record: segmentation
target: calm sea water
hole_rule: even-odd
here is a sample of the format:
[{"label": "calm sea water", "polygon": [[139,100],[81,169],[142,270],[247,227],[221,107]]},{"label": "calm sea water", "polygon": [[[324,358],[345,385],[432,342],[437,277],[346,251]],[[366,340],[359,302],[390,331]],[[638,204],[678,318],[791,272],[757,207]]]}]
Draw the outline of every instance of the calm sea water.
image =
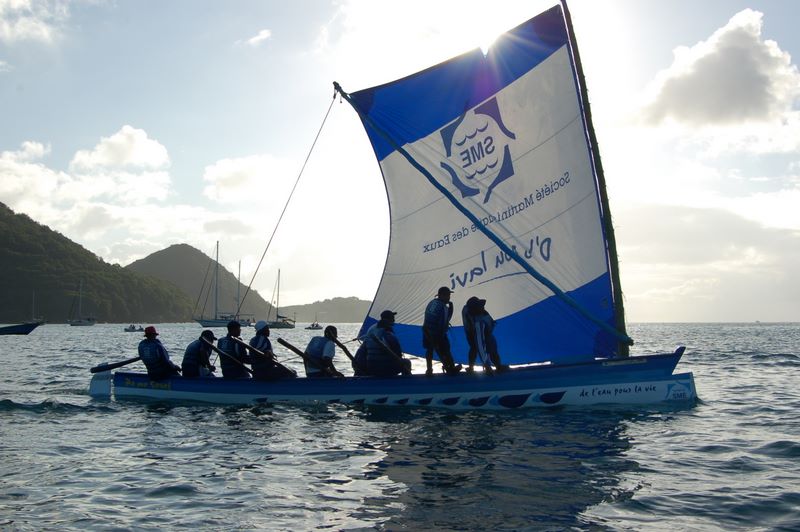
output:
[{"label": "calm sea water", "polygon": [[[663,352],[683,343],[688,349],[678,369],[694,371],[700,401],[684,407],[600,408],[491,413],[457,413],[430,410],[353,408],[341,404],[313,407],[260,405],[241,407],[92,400],[87,394],[91,365],[133,357],[142,333],[123,333],[123,325],[101,325],[85,328],[46,324],[27,336],[0,336],[3,367],[0,388],[0,529],[7,530],[239,530],[792,530],[800,530],[800,324],[651,324],[630,326],[639,353]],[[179,363],[184,346],[202,330],[195,324],[159,325],[162,340]],[[272,331],[302,348],[313,331]],[[358,325],[340,325],[341,338],[353,338]],[[338,367],[347,368],[344,358],[337,353]]]}]

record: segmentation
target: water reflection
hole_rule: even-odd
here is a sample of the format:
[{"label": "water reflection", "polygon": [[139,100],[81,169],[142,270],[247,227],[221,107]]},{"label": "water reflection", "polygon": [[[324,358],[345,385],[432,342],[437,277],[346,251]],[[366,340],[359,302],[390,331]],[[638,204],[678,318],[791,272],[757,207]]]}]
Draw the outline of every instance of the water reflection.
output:
[{"label": "water reflection", "polygon": [[624,457],[632,442],[626,433],[626,419],[636,414],[610,411],[539,411],[514,414],[426,412],[369,409],[363,416],[381,430],[372,432],[370,444],[379,446],[385,453],[382,458],[369,464],[364,474],[372,478],[384,477],[405,488],[364,499],[361,516],[381,521],[385,529],[413,529],[423,523],[429,528],[476,530],[580,526],[579,515],[587,508],[607,500],[624,496],[623,479],[626,473],[636,470],[639,464]]}]

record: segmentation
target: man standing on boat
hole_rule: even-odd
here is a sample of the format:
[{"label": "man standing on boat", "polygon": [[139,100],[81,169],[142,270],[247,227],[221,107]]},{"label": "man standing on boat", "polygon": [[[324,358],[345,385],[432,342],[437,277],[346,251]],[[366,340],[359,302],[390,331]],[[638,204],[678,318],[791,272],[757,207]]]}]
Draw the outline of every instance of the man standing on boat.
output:
[{"label": "man standing on boat", "polygon": [[486,300],[473,296],[468,299],[462,310],[462,320],[467,341],[470,348],[468,356],[469,365],[467,370],[468,374],[473,372],[476,358],[480,356],[485,373],[492,373],[491,365],[492,363],[497,371],[503,371],[509,368],[501,363],[496,340],[493,334],[495,322],[491,316],[485,309]]},{"label": "man standing on boat", "polygon": [[304,364],[307,378],[332,377],[344,377],[333,365],[333,359],[335,355],[335,345],[334,341],[338,336],[338,330],[333,326],[328,325],[324,330],[324,336],[317,336],[313,337],[307,346],[305,351]]},{"label": "man standing on boat", "polygon": [[236,320],[230,320],[227,325],[227,335],[218,340],[217,346],[220,351],[224,353],[220,357],[220,364],[223,378],[230,379],[246,379],[250,378],[250,373],[245,365],[251,363],[252,361],[245,348],[240,344],[241,326],[240,322]]},{"label": "man standing on boat", "polygon": [[438,288],[437,296],[428,305],[425,312],[423,327],[423,346],[426,351],[426,362],[427,366],[426,375],[433,375],[432,363],[434,349],[438,355],[446,373],[450,375],[457,374],[463,366],[454,364],[447,332],[449,327],[449,323],[453,313],[453,305],[450,299],[452,291],[447,287]]},{"label": "man standing on boat", "polygon": [[294,378],[297,376],[294,371],[278,363],[269,338],[270,333],[270,329],[266,321],[260,320],[255,325],[256,335],[250,340],[249,345],[261,353],[251,352],[253,378],[259,380],[273,380],[287,378]]},{"label": "man standing on boat", "polygon": [[138,352],[139,356],[144,363],[147,369],[148,375],[152,380],[162,380],[180,374],[180,368],[170,360],[167,350],[160,341],[156,338],[159,334],[154,326],[149,326],[145,328],[144,339],[138,344]]},{"label": "man standing on boat", "polygon": [[199,337],[188,345],[185,351],[181,366],[183,377],[214,377],[213,372],[217,369],[210,363],[210,356],[212,349],[213,342],[217,340],[212,330],[204,330]]}]

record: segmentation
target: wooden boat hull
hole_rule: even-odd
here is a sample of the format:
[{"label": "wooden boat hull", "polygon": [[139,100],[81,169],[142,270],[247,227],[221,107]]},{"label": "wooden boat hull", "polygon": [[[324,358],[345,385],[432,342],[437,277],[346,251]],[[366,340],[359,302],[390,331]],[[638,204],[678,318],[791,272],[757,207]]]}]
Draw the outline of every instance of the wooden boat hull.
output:
[{"label": "wooden boat hull", "polygon": [[278,381],[228,380],[217,378],[188,379],[177,377],[161,381],[152,381],[143,373],[119,372],[95,373],[89,393],[96,397],[109,397],[112,392],[116,399],[137,398],[156,400],[194,401],[224,404],[281,403],[340,403],[395,406],[432,407],[456,409],[500,410],[567,405],[626,404],[648,404],[666,402],[692,402],[697,397],[692,373],[672,374],[681,354],[676,353],[560,366],[537,366],[517,368],[495,375],[473,374],[396,377],[392,378],[352,377],[337,379],[291,379]]},{"label": "wooden boat hull", "polygon": [[41,322],[30,322],[26,323],[6,326],[0,327],[0,335],[26,335],[33,331],[37,327],[43,323]]}]

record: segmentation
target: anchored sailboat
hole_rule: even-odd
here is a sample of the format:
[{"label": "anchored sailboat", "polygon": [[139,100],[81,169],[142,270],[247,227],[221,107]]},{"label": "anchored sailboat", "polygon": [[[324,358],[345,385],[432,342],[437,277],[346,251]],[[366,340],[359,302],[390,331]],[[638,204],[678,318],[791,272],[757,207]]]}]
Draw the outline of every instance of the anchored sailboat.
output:
[{"label": "anchored sailboat", "polygon": [[291,329],[295,328],[295,320],[286,316],[280,315],[280,268],[278,272],[276,284],[273,295],[275,314],[275,318],[271,318],[271,312],[268,308],[267,325],[272,329]]},{"label": "anchored sailboat", "polygon": [[[220,313],[218,309],[219,303],[219,243],[217,240],[214,264],[214,277],[212,282],[214,290],[214,310],[213,317],[209,318],[202,316],[202,315],[194,320],[204,327],[226,327],[229,322],[233,320],[238,320],[242,327],[251,326],[253,323],[252,316],[247,316],[236,313]],[[237,278],[237,289],[236,308],[239,309],[239,290],[240,284]],[[201,288],[201,295],[205,287]]]},{"label": "anchored sailboat", "polygon": [[79,283],[79,290],[77,298],[77,314],[72,318],[67,320],[67,323],[71,326],[92,326],[96,324],[96,318],[92,317],[84,317],[82,313],[82,280]]},{"label": "anchored sailboat", "polygon": [[19,324],[4,326],[0,326],[0,335],[26,335],[33,331],[35,328],[44,323],[43,318],[36,317],[35,298],[35,291],[32,297],[32,317],[31,321]]},{"label": "anchored sailboat", "polygon": [[[629,356],[616,254],[605,186],[566,4],[554,7],[502,35],[485,55],[478,49],[402,79],[350,94],[335,83],[336,91],[353,106],[362,121],[379,161],[391,207],[391,235],[385,271],[361,332],[376,322],[385,308],[397,312],[395,331],[406,354],[422,356],[422,325],[426,305],[441,285],[451,288],[456,309],[473,296],[485,300],[497,321],[495,331],[503,361],[516,367],[504,372],[386,378],[303,379],[269,382],[171,378],[168,386],[151,382],[142,374],[116,373],[113,379],[116,396],[189,399],[222,402],[288,401],[445,407],[459,409],[503,409],[608,403],[632,404],[695,400],[696,392],[692,373],[673,373],[685,349],[659,355]],[[459,312],[455,312],[449,333],[456,361],[467,361],[468,348]],[[93,378],[92,395],[110,394],[110,373],[104,370]]]}]

